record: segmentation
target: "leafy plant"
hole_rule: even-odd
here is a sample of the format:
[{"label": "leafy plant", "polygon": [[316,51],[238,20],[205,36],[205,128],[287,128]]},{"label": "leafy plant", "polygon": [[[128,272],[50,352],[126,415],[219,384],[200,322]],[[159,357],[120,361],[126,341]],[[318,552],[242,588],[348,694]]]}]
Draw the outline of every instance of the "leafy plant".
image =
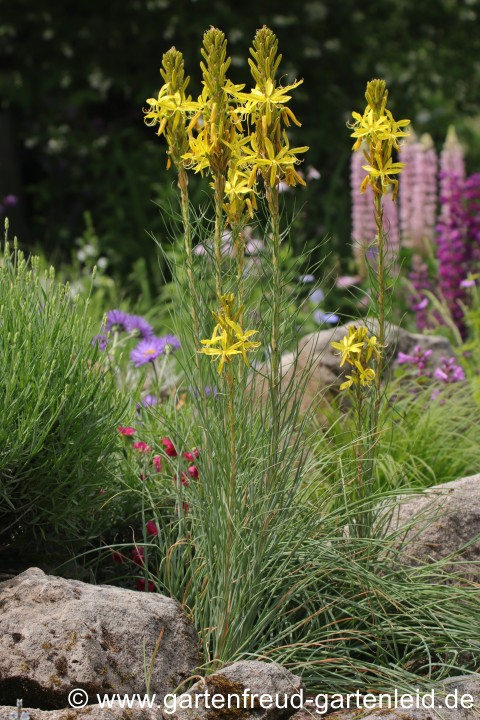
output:
[{"label": "leafy plant", "polygon": [[2,412],[0,423],[0,541],[8,543],[24,544],[33,537],[61,544],[98,535],[102,527],[110,520],[102,510],[104,492],[108,491],[117,466],[116,425],[121,416],[121,404],[104,359],[93,344],[88,312],[88,302],[71,296],[69,285],[61,285],[55,280],[54,269],[41,273],[38,258],[26,259],[15,243],[12,251],[6,238],[0,263],[0,385]]}]

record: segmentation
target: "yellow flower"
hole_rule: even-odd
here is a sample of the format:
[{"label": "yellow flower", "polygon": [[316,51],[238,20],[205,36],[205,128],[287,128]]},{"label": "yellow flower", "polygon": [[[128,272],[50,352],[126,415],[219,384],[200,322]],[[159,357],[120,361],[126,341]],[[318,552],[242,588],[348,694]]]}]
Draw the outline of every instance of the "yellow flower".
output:
[{"label": "yellow flower", "polygon": [[366,188],[369,181],[375,191],[376,185],[372,180],[380,179],[381,185],[381,192],[385,192],[384,188],[386,189],[391,183],[394,187],[392,198],[395,201],[398,191],[398,181],[390,176],[399,173],[405,168],[405,163],[399,162],[393,162],[391,156],[385,161],[380,153],[375,152],[376,166],[370,165],[363,165],[362,167],[368,174],[364,180],[361,187],[362,193]]},{"label": "yellow flower", "polygon": [[221,309],[219,313],[212,312],[217,323],[210,339],[201,340],[201,344],[205,346],[198,352],[210,356],[212,360],[220,360],[218,370],[219,375],[223,371],[225,363],[231,362],[233,356],[241,354],[248,368],[249,366],[247,352],[259,347],[262,343],[248,339],[258,332],[254,330],[243,331],[237,320],[242,308],[233,313],[234,295],[231,293],[220,297]]},{"label": "yellow flower", "polygon": [[352,364],[352,354],[359,354],[363,348],[363,340],[358,341],[356,330],[355,328],[350,327],[347,335],[344,336],[340,342],[331,342],[330,345],[335,349],[339,350],[341,354],[341,358],[340,367],[342,367],[346,361]]},{"label": "yellow flower", "polygon": [[384,134],[389,131],[390,125],[388,117],[384,116],[376,118],[372,109],[367,106],[363,116],[356,112],[351,112],[356,122],[349,126],[354,130],[350,136],[357,139],[352,149],[357,151],[364,140],[371,140],[375,145],[379,139],[383,139]]},{"label": "yellow flower", "polygon": [[265,82],[263,88],[260,88],[258,84],[248,93],[240,92],[231,86],[226,88],[226,91],[239,101],[243,102],[243,112],[246,114],[253,114],[257,112],[262,115],[266,115],[267,123],[270,126],[272,119],[272,111],[277,107],[287,112],[288,117],[296,124],[301,126],[292,111],[284,107],[284,104],[291,100],[291,96],[286,94],[299,86],[304,80],[298,81],[290,85],[276,87],[272,79],[268,78]]},{"label": "yellow flower", "polygon": [[301,178],[295,170],[294,166],[300,162],[295,153],[302,153],[308,150],[306,146],[290,148],[288,138],[284,132],[284,145],[276,152],[272,142],[267,136],[263,138],[266,154],[266,158],[259,149],[257,138],[255,135],[250,136],[250,142],[251,148],[245,148],[244,154],[239,163],[251,167],[249,183],[251,187],[255,184],[257,173],[265,171],[268,175],[268,180],[271,187],[275,186],[277,180],[289,173],[290,184],[294,184],[299,183],[305,186],[305,181]]}]

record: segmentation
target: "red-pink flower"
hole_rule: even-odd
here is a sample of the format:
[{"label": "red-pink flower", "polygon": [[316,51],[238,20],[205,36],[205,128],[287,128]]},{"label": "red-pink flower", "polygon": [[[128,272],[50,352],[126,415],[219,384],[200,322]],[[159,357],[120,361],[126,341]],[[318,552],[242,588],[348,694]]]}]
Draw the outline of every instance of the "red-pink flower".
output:
[{"label": "red-pink flower", "polygon": [[141,453],[148,453],[152,451],[152,447],[148,445],[144,442],[143,441],[140,441],[133,443],[132,447]]},{"label": "red-pink flower", "polygon": [[125,556],[121,554],[121,553],[117,551],[113,551],[112,553],[112,557],[113,561],[117,564],[123,564],[125,561]]},{"label": "red-pink flower", "polygon": [[146,529],[148,534],[155,536],[159,535],[158,534],[158,528],[154,520],[149,520],[146,524]]},{"label": "red-pink flower", "polygon": [[182,507],[185,513],[188,513],[189,509],[189,505],[186,501],[182,502]]},{"label": "red-pink flower", "polygon": [[161,456],[157,455],[155,455],[152,461],[155,467],[157,473],[160,473],[162,469],[162,467]]},{"label": "red-pink flower", "polygon": [[199,475],[199,473],[198,469],[195,465],[191,465],[190,467],[189,465],[188,471],[190,475],[193,479],[198,479]]},{"label": "red-pink flower", "polygon": [[188,478],[187,477],[185,473],[183,472],[181,475],[181,481],[183,486],[187,487],[189,484]]},{"label": "red-pink flower", "polygon": [[132,427],[128,426],[120,426],[119,428],[118,426],[118,431],[121,435],[126,436],[132,436],[136,433],[136,429]]},{"label": "red-pink flower", "polygon": [[144,564],[144,548],[142,547],[136,547],[132,549],[132,559],[135,564],[139,566],[143,566]]},{"label": "red-pink flower", "polygon": [[175,457],[177,456],[177,452],[174,446],[172,441],[168,438],[164,436],[161,440],[164,446],[166,455],[170,457]]},{"label": "red-pink flower", "polygon": [[[140,591],[145,592],[146,588],[145,579],[143,578],[138,578],[136,581],[136,587],[138,591]],[[153,582],[152,581],[148,581],[147,590],[147,592],[154,592],[155,590],[155,586]]]},{"label": "red-pink flower", "polygon": [[186,452],[182,453],[182,457],[183,457],[189,461],[193,462],[195,459],[199,457],[199,452],[197,448],[195,448],[190,452]]}]

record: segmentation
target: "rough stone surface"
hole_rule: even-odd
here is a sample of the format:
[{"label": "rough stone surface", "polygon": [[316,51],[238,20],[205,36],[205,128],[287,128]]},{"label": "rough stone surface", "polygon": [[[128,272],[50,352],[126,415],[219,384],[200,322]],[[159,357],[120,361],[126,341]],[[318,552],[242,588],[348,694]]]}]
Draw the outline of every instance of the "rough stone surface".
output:
[{"label": "rough stone surface", "polygon": [[109,586],[96,586],[46,575],[38,568],[32,568],[13,579],[0,584],[0,702],[13,704],[21,697],[25,706],[53,709],[66,707],[69,690],[80,687],[92,695],[109,693],[145,693],[144,650],[148,665],[152,662],[150,691],[161,695],[172,690],[194,672],[199,660],[199,646],[196,632],[176,602],[158,594],[141,593]]},{"label": "rough stone surface", "polygon": [[[370,711],[362,710],[333,713],[327,716],[329,720],[480,720],[480,675],[476,675],[451,678],[443,683],[444,696],[436,693],[436,710],[423,708],[386,710],[374,710]],[[445,706],[445,696],[449,696],[449,705],[454,703],[453,693],[458,692],[458,697],[469,695],[473,698],[473,708],[465,708],[459,707],[448,710]],[[308,715],[294,716],[294,720],[307,720]],[[313,717],[320,717],[313,713]],[[470,705],[469,699],[465,699]]]},{"label": "rough stone surface", "polygon": [[[218,694],[224,697],[231,695],[241,695],[247,689],[254,694],[265,694],[273,696],[277,694],[281,697],[298,694],[303,685],[300,677],[294,675],[284,668],[276,664],[257,661],[239,661],[211,675],[207,679],[197,683],[186,693],[193,698],[197,695],[204,694],[207,688],[211,696]],[[284,708],[275,707],[262,709],[258,704],[252,709],[237,709],[234,705],[230,712],[219,709],[207,709],[200,698],[197,709],[179,709],[171,716],[173,720],[226,720],[230,718],[234,720],[285,720],[295,714],[295,708],[290,707]],[[264,707],[270,701],[266,697],[263,702]],[[282,701],[278,704],[288,704]]]},{"label": "rough stone surface", "polygon": [[[449,566],[449,571],[459,573],[463,576],[480,583],[480,474],[432,487],[400,504],[398,513],[393,516],[392,521],[397,528],[406,528],[406,545],[408,549],[408,557],[404,554],[406,562],[439,560],[459,551],[463,546],[468,545],[461,553],[459,560],[468,562]],[[417,519],[413,527],[408,527],[412,522],[413,518]]]},{"label": "rough stone surface", "polygon": [[[143,709],[137,705],[129,709],[122,709],[118,707],[114,709],[101,708],[99,705],[90,705],[82,709],[67,708],[49,711],[44,711],[31,708],[24,708],[30,720],[164,720],[164,717],[158,709],[153,710]],[[11,706],[0,706],[0,720],[10,720],[10,714],[16,712],[16,708]],[[12,720],[16,719],[15,714]]]},{"label": "rough stone surface", "polygon": [[[281,361],[282,387],[285,393],[291,389],[300,402],[301,411],[305,412],[313,403],[321,400],[327,392],[337,393],[348,372],[348,366],[340,367],[338,354],[330,345],[331,341],[339,342],[348,331],[348,327],[357,323],[348,324],[310,334],[300,339],[297,352],[284,354]],[[447,338],[411,333],[395,326],[389,326],[386,343],[388,358],[395,359],[400,351],[409,354],[417,344],[424,350],[432,349],[431,362],[433,367],[439,363],[441,357],[454,355],[452,348]],[[306,373],[304,393],[300,391],[301,379]],[[267,392],[267,385],[259,390],[263,398]],[[375,321],[371,329],[375,332],[377,326]]]}]

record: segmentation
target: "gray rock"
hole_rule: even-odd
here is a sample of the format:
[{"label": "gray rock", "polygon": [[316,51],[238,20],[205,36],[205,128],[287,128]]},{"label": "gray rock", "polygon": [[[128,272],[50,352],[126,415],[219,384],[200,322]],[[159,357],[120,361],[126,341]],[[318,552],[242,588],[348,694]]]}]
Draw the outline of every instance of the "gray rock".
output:
[{"label": "gray rock", "polygon": [[403,550],[403,559],[408,564],[433,561],[444,558],[461,550],[455,564],[449,564],[448,571],[455,572],[476,582],[480,582],[480,474],[428,488],[418,495],[400,501],[399,510],[392,518],[391,523],[397,529],[405,528],[405,543],[404,547],[408,548],[408,557]]},{"label": "gray rock", "polygon": [[[275,663],[266,663],[258,661],[240,661],[226,667],[194,685],[185,695],[192,699],[187,701],[193,708],[179,708],[170,717],[174,720],[227,720],[231,718],[237,720],[286,720],[296,712],[293,696],[297,695],[300,702],[299,692],[304,689],[301,679]],[[253,702],[247,701],[246,708],[243,704],[243,692],[247,691],[258,696],[263,695],[263,699],[256,697]],[[228,695],[232,696],[230,711],[219,706],[227,702]],[[208,689],[210,709],[206,707],[202,696]],[[214,695],[218,695],[217,710],[213,709]],[[268,696],[272,697],[272,707],[268,707],[270,701]],[[294,707],[288,706],[291,697]],[[241,701],[237,709],[237,695]],[[275,696],[281,698],[279,702],[275,702]],[[295,706],[299,708],[299,701]],[[282,704],[289,707],[282,708]]]},{"label": "gray rock", "polygon": [[179,683],[192,675],[199,661],[199,646],[197,634],[180,607],[175,601],[158,594],[137,592],[109,586],[96,586],[46,575],[39,569],[33,568],[0,585],[0,701],[13,704],[21,697],[24,705],[48,709],[66,707],[69,690],[82,687],[92,697],[89,702],[96,702],[96,693],[145,693],[144,649],[151,678],[150,691],[162,696],[176,688]]},{"label": "gray rock", "polygon": [[[163,716],[158,709],[153,710],[143,709],[136,703],[132,708],[124,709],[118,707],[110,709],[103,708],[99,705],[90,705],[81,709],[66,708],[57,710],[45,711],[29,708],[25,708],[25,712],[28,717],[24,716],[24,720],[163,720]],[[0,706],[0,720],[16,720],[16,707],[7,706]]]},{"label": "gray rock", "polygon": [[[474,675],[451,678],[444,682],[441,690],[435,689],[435,709],[423,708],[402,709],[352,710],[337,712],[327,715],[328,720],[480,720],[480,675]],[[313,711],[302,710],[292,720],[306,720],[321,717]],[[446,704],[453,705],[457,703],[458,707],[447,708]],[[463,697],[463,704],[473,707],[462,707],[460,701]]]}]

